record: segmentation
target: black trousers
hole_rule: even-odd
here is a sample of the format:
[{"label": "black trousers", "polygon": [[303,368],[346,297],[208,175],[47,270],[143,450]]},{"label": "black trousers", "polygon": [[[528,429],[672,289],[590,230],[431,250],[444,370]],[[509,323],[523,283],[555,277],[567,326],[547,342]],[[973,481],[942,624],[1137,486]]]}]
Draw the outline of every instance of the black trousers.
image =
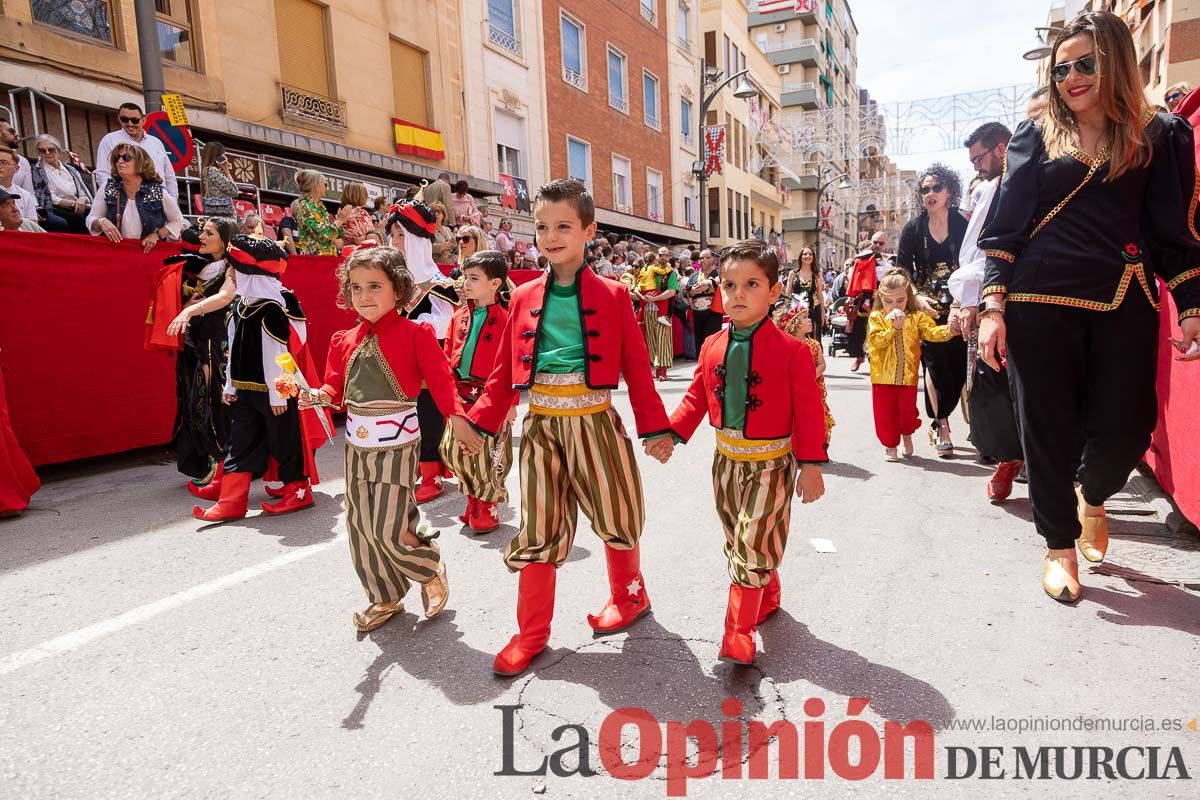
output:
[{"label": "black trousers", "polygon": [[926,415],[932,420],[947,419],[958,405],[966,380],[966,342],[960,336],[945,342],[921,342],[921,361],[926,373],[925,398]]},{"label": "black trousers", "polygon": [[232,407],[229,454],[225,463],[225,472],[248,472],[259,478],[267,471],[269,455],[278,462],[278,476],[281,481],[289,483],[302,480],[305,476],[302,435],[298,407],[295,399],[289,399],[286,413],[277,416],[272,412],[267,392],[239,389]]},{"label": "black trousers", "polygon": [[421,434],[420,461],[442,463],[439,447],[446,423],[446,418],[442,416],[429,390],[425,388],[420,392],[417,402],[418,420]]},{"label": "black trousers", "polygon": [[722,315],[712,310],[694,311],[696,352],[698,353],[704,342],[708,337],[719,332],[721,328]]},{"label": "black trousers", "polygon": [[973,385],[968,400],[970,422],[971,440],[981,455],[1000,461],[1022,460],[1023,454],[1009,383],[1008,371],[1003,366],[999,372],[991,369],[980,358],[976,363]]},{"label": "black trousers", "polygon": [[848,350],[850,355],[856,359],[861,359],[866,357],[864,346],[867,332],[869,315],[860,313],[855,319],[848,334]]},{"label": "black trousers", "polygon": [[1148,448],[1157,420],[1156,382],[1158,314],[1138,287],[1131,286],[1122,305],[1112,312],[1099,312],[1042,303],[1010,302],[1006,311],[1009,375],[1024,452],[1035,525],[1050,549],[1071,548],[1080,534],[1074,483],[1078,478],[1085,501],[1098,506],[1122,488]]},{"label": "black trousers", "polygon": [[86,236],[88,232],[85,223],[87,214],[80,214],[60,208],[54,207],[48,212],[46,221],[42,225],[49,232],[81,234]]}]

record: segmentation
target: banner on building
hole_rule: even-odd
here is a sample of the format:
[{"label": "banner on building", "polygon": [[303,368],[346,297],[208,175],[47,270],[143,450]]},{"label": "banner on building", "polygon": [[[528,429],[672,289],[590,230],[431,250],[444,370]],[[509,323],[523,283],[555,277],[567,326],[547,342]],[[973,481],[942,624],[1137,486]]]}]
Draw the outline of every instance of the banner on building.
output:
[{"label": "banner on building", "polygon": [[723,174],[723,164],[725,156],[726,136],[726,126],[722,125],[707,126],[704,131],[704,164],[706,178],[714,174]]},{"label": "banner on building", "polygon": [[512,180],[516,194],[516,206],[518,211],[527,213],[531,213],[532,207],[527,181],[521,178],[513,177]]},{"label": "banner on building", "polygon": [[436,160],[445,159],[444,141],[442,134],[438,131],[393,117],[395,141],[395,152],[400,155],[411,155]]},{"label": "banner on building", "polygon": [[816,0],[758,0],[757,7],[757,12],[761,14],[766,14],[780,12],[792,12],[797,13],[812,12],[816,6]]},{"label": "banner on building", "polygon": [[502,208],[510,209],[515,211],[518,209],[517,200],[517,192],[515,182],[513,177],[503,173],[499,173],[500,182],[502,186],[501,203]]},{"label": "banner on building", "polygon": [[821,230],[828,231],[832,229],[831,220],[832,204],[826,203],[819,206],[819,226]]}]

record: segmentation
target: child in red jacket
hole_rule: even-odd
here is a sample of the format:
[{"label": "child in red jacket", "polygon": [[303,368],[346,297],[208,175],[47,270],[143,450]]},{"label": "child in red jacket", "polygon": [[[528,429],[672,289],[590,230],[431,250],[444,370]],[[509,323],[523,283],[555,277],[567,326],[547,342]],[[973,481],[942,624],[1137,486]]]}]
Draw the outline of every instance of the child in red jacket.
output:
[{"label": "child in red jacket", "polygon": [[354,251],[339,267],[340,305],[353,308],[363,319],[356,327],[333,334],[328,353],[325,384],[303,404],[319,403],[346,408],[346,520],[353,563],[371,605],[352,619],[359,632],[375,630],[404,609],[402,600],[412,581],[420,584],[426,618],[440,613],[448,598],[448,582],[440,551],[426,527],[419,527],[420,515],[413,496],[420,455],[421,434],[415,403],[425,383],[439,409],[460,433],[469,431],[447,362],[430,325],[407,320],[398,310],[413,294],[414,284],[401,253],[391,247],[365,246]]},{"label": "child in red jacket", "polygon": [[781,590],[778,570],[787,542],[793,485],[805,504],[819,499],[824,491],[820,464],[826,462],[824,412],[811,353],[803,343],[782,333],[769,318],[770,308],[782,292],[777,255],[765,242],[754,240],[735,243],[721,253],[720,289],[731,326],[705,340],[691,386],[671,418],[672,429],[682,442],[690,438],[706,414],[717,431],[713,475],[717,512],[725,531],[725,549],[731,581],[720,660],[738,664],[754,663],[756,627],[780,606]]},{"label": "child in red jacket", "polygon": [[[514,290],[497,365],[469,416],[474,427],[492,437],[501,429],[519,390],[529,389],[530,412],[524,421],[520,445],[522,526],[504,554],[509,570],[520,572],[517,618],[520,631],[496,657],[493,670],[504,677],[520,674],[547,645],[553,611],[557,567],[567,559],[575,531],[577,511],[580,506],[605,544],[610,600],[588,622],[597,635],[622,631],[651,610],[640,569],[639,542],[644,521],[643,491],[633,445],[611,403],[611,392],[624,376],[641,438],[656,438],[653,448],[656,457],[668,456],[673,446],[665,410],[654,386],[646,345],[633,314],[627,286],[595,275],[584,263],[585,245],[595,236],[594,202],[578,180],[557,180],[540,189],[534,207],[538,245],[552,264],[544,279],[527,283]],[[461,444],[474,455],[484,444],[476,434]]]},{"label": "child in red jacket", "polygon": [[[463,262],[463,282],[460,294],[467,302],[458,308],[449,327],[445,348],[464,409],[469,411],[483,390],[484,383],[494,370],[508,317],[509,290],[507,286],[508,263],[504,253],[486,250],[474,254]],[[477,533],[488,533],[500,527],[495,505],[509,500],[505,484],[512,465],[511,428],[516,412],[515,404],[509,411],[502,429],[489,447],[484,448],[475,456],[468,456],[460,447],[451,427],[447,426],[440,445],[442,460],[456,475],[468,499],[466,512],[459,519]]]}]

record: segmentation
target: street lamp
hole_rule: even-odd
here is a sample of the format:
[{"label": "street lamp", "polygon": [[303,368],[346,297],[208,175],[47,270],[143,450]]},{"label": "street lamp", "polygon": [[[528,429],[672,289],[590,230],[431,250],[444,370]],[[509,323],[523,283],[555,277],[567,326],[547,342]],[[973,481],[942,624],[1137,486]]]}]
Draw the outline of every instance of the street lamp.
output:
[{"label": "street lamp", "polygon": [[[819,246],[821,227],[820,207],[822,199],[826,191],[834,182],[838,181],[837,188],[843,190],[851,188],[852,184],[847,173],[841,172],[835,174],[819,185],[817,192],[818,207],[817,212],[817,222],[813,244],[814,262],[819,268]],[[821,168],[818,168],[818,180],[821,174]]]},{"label": "street lamp", "polygon": [[707,222],[707,201],[705,160],[703,156],[706,143],[704,132],[704,123],[706,112],[724,88],[741,78],[733,93],[736,98],[745,99],[757,96],[758,92],[746,79],[749,69],[743,70],[728,77],[714,87],[709,94],[705,97],[705,87],[710,84],[715,84],[721,75],[720,70],[702,59],[700,93],[702,100],[699,108],[698,125],[700,132],[700,148],[701,158],[692,163],[692,171],[699,182],[699,219],[700,249],[704,250],[707,246],[706,226]]},{"label": "street lamp", "polygon": [[1035,31],[1037,34],[1038,40],[1037,44],[1023,54],[1024,60],[1037,61],[1049,56],[1053,51],[1052,45],[1055,39],[1062,29],[1058,27],[1036,27]]}]

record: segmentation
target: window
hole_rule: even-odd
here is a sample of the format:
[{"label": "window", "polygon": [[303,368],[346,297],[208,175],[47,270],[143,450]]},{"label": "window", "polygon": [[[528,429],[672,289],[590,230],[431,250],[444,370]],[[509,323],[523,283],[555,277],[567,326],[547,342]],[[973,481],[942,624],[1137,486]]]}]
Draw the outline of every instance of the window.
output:
[{"label": "window", "polygon": [[487,0],[488,24],[488,41],[518,55],[522,54],[521,49],[518,14],[515,0]]},{"label": "window", "polygon": [[626,64],[626,57],[610,45],[608,49],[608,72],[609,94],[609,105],[623,113],[628,113],[629,109]]},{"label": "window", "polygon": [[656,221],[664,221],[663,202],[663,173],[652,169],[647,169],[647,209],[649,219]]},{"label": "window", "polygon": [[682,140],[685,145],[694,146],[696,142],[692,118],[692,104],[689,100],[681,98],[680,111],[680,128]]},{"label": "window", "polygon": [[724,44],[722,66],[727,75],[733,73],[730,71],[731,63],[731,43],[728,35],[723,34],[723,46]]},{"label": "window", "polygon": [[525,174],[523,154],[526,149],[525,123],[523,119],[499,109],[495,110],[495,134],[497,146],[497,166],[498,172],[514,177],[524,178]]},{"label": "window", "polygon": [[157,29],[161,54],[164,62],[189,69],[198,69],[192,27],[190,0],[154,0],[157,16]]},{"label": "window", "polygon": [[567,15],[563,12],[560,25],[562,46],[563,79],[570,84],[583,91],[587,91],[586,54],[586,48],[583,25]]},{"label": "window", "polygon": [[642,17],[653,25],[657,26],[657,14],[656,7],[659,0],[640,0],[640,8]]},{"label": "window", "polygon": [[310,0],[274,0],[281,81],[298,89],[328,98],[332,97],[328,60],[325,17],[326,8]]},{"label": "window", "polygon": [[114,44],[111,0],[32,0],[33,20],[53,26],[73,34],[112,44]]},{"label": "window", "polygon": [[659,79],[648,72],[644,71],[643,78],[644,124],[656,130],[661,130],[659,107]]},{"label": "window", "polygon": [[686,226],[695,229],[696,225],[695,214],[695,199],[689,194],[685,194],[683,198],[684,220]]},{"label": "window", "polygon": [[732,189],[727,189],[727,211],[729,236],[733,237],[735,228],[734,193]]},{"label": "window", "polygon": [[631,201],[631,161],[615,154],[612,156],[613,190],[613,200],[615,209],[629,214]]},{"label": "window", "polygon": [[691,38],[690,8],[686,0],[679,0],[678,6],[677,27],[677,37],[679,46],[690,53],[692,49]]},{"label": "window", "polygon": [[716,66],[717,62],[716,39],[716,35],[714,31],[706,31],[704,34],[704,59],[706,64]]},{"label": "window", "polygon": [[396,39],[389,39],[393,96],[393,115],[406,121],[427,127],[432,127],[429,111],[427,75],[428,54],[414,47]]},{"label": "window", "polygon": [[592,185],[591,158],[590,144],[569,136],[567,140],[568,158],[568,177],[582,181],[590,190]]},{"label": "window", "polygon": [[717,239],[721,238],[720,221],[721,223],[720,206],[720,201],[721,193],[719,188],[708,188],[708,232],[710,237]]}]

